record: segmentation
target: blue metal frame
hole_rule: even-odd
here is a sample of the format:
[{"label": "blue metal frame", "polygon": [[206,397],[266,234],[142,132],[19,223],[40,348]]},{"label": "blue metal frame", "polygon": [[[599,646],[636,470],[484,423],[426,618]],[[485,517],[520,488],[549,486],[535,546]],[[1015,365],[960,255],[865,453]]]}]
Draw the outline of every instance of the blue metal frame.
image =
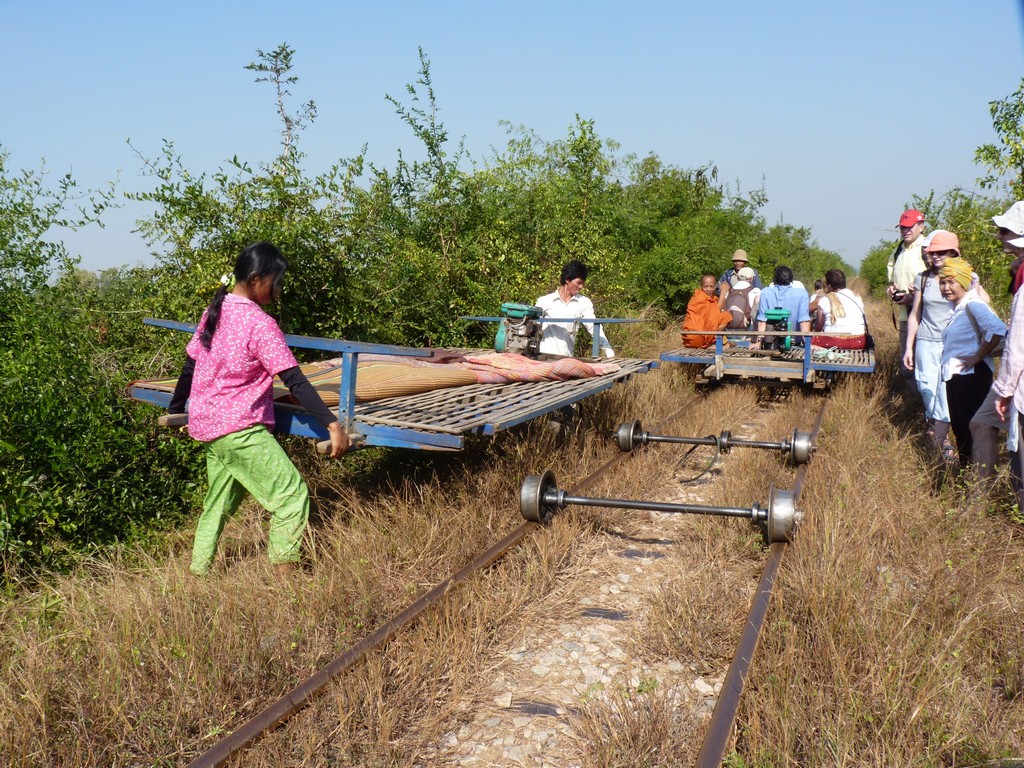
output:
[{"label": "blue metal frame", "polygon": [[[715,335],[715,350],[713,358],[707,354],[688,354],[679,350],[663,353],[660,357],[661,361],[694,364],[720,366],[725,355],[724,342],[727,337],[737,338],[770,335],[770,332],[743,331],[728,331],[724,332],[700,331],[692,335]],[[816,378],[816,372],[834,372],[873,373],[875,368],[873,354],[869,365],[858,365],[849,361],[837,360],[830,361],[823,358],[814,358],[810,342],[803,345],[801,376],[804,383],[812,383]],[[766,378],[772,378],[772,372],[758,366],[756,361],[752,360],[749,369],[742,372],[753,374],[759,373]],[[819,332],[791,331],[787,335],[811,340],[816,336],[830,335]],[[780,331],[773,335],[781,335]],[[740,347],[736,352],[742,352]]]}]

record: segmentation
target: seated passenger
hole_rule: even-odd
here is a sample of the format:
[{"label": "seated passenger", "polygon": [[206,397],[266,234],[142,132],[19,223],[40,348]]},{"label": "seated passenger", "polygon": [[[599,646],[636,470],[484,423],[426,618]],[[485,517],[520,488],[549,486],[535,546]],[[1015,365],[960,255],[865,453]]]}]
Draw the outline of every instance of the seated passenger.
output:
[{"label": "seated passenger", "polygon": [[814,336],[813,345],[817,347],[847,349],[866,349],[866,317],[863,302],[859,297],[846,287],[846,277],[844,271],[837,269],[831,269],[825,273],[824,280],[825,294],[811,302],[811,309],[820,310],[824,317],[824,326],[822,330],[827,334],[851,334],[851,337]]},{"label": "seated passenger", "polygon": [[[682,330],[687,331],[718,331],[724,329],[733,319],[732,313],[722,309],[721,305],[725,298],[724,293],[721,299],[715,295],[716,282],[714,274],[704,274],[701,279],[700,290],[694,293],[688,304]],[[684,347],[705,348],[714,344],[715,336],[683,334]]]},{"label": "seated passenger", "polygon": [[743,267],[736,272],[737,281],[731,287],[728,283],[720,284],[721,298],[720,305],[732,314],[732,319],[727,326],[728,329],[741,330],[749,330],[753,319],[756,315],[758,301],[762,290],[754,285],[755,271],[749,267]]},{"label": "seated passenger", "polygon": [[[767,313],[772,310],[785,310],[788,314],[788,330],[810,331],[810,319],[807,293],[803,288],[793,289],[793,272],[788,266],[780,265],[775,268],[772,284],[762,290],[756,316],[756,330],[760,332],[767,330]],[[750,344],[750,349],[761,349],[763,344],[760,338]],[[802,344],[802,338],[793,338],[793,344],[797,345]]]},{"label": "seated passenger", "polygon": [[737,249],[734,253],[732,259],[733,266],[725,271],[719,279],[717,291],[724,285],[731,287],[739,280],[738,274],[741,269],[746,268],[750,268],[754,276],[752,282],[754,286],[760,290],[763,286],[758,273],[751,267],[749,267],[748,256],[745,250],[741,249]]}]

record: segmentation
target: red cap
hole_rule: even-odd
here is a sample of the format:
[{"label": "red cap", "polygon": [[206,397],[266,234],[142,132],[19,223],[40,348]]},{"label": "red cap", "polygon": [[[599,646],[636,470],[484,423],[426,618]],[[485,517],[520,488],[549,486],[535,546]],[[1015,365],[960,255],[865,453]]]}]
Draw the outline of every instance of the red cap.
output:
[{"label": "red cap", "polygon": [[924,215],[919,211],[915,209],[909,209],[902,214],[899,220],[899,226],[910,227],[925,221]]}]

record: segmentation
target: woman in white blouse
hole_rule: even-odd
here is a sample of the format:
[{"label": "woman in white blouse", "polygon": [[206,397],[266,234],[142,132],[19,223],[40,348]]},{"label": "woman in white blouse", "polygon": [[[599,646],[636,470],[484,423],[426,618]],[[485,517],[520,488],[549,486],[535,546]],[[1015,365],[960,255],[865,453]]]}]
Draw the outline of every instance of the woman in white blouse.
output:
[{"label": "woman in white blouse", "polygon": [[866,317],[862,299],[847,288],[846,274],[841,269],[830,269],[824,275],[824,295],[818,296],[810,302],[810,312],[820,308],[824,315],[824,325],[822,329],[826,334],[836,334],[836,337],[828,336],[815,337],[813,341],[814,346],[831,347],[842,349],[866,349]]},{"label": "woman in white blouse", "polygon": [[993,379],[994,364],[990,356],[1006,334],[1006,326],[971,287],[973,280],[973,268],[965,259],[953,257],[947,258],[939,272],[939,287],[943,298],[954,303],[953,313],[942,335],[941,374],[945,385],[951,425],[956,438],[961,470],[970,463],[972,443],[970,420],[985,399]]}]

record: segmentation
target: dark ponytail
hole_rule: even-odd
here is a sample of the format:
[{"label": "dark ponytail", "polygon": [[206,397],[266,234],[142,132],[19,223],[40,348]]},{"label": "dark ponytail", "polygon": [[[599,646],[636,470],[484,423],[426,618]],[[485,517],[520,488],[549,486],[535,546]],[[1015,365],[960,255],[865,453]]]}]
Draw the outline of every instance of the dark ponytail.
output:
[{"label": "dark ponytail", "polygon": [[[271,276],[276,283],[282,278],[287,268],[287,262],[277,247],[268,242],[260,241],[247,246],[238,257],[234,269],[235,284],[251,282],[254,278]],[[206,311],[206,319],[199,341],[205,349],[209,350],[218,324],[225,296],[229,292],[227,286],[220,286]]]}]

